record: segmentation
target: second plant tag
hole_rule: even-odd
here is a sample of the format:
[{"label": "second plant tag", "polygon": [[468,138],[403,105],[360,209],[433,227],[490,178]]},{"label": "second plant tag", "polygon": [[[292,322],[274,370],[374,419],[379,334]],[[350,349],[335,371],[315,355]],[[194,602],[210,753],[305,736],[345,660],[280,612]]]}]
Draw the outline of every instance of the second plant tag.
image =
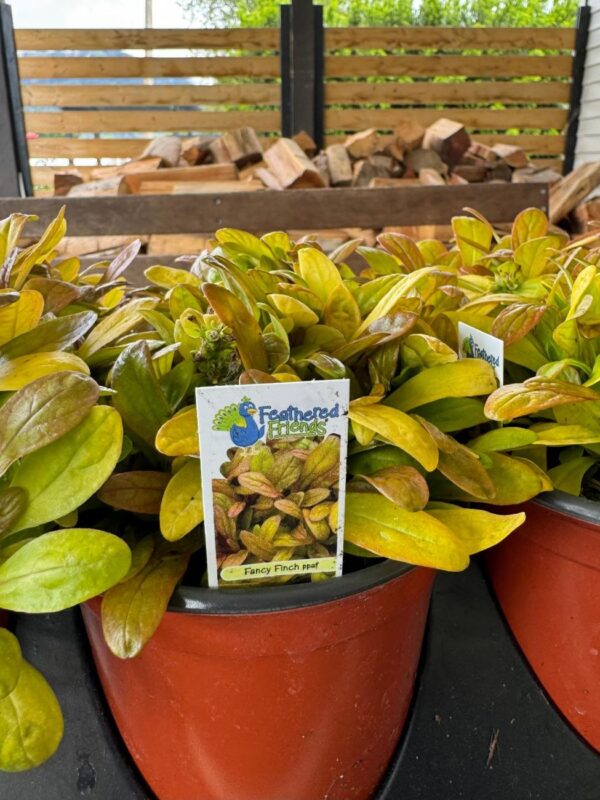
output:
[{"label": "second plant tag", "polygon": [[503,340],[460,321],[458,325],[459,358],[479,358],[490,364],[493,368],[500,386],[504,386],[504,344]]},{"label": "second plant tag", "polygon": [[196,394],[200,446],[208,575],[210,587],[257,582],[279,583],[311,579],[317,575],[341,575],[343,535],[349,391],[348,380],[239,385],[198,388]]}]

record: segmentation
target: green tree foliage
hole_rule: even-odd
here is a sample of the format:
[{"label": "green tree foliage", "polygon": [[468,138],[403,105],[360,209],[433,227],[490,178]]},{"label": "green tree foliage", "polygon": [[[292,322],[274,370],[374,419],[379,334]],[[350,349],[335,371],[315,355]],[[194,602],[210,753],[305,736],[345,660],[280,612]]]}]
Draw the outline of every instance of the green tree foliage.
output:
[{"label": "green tree foliage", "polygon": [[[574,26],[579,0],[420,0],[334,0],[323,0],[324,17],[326,26],[429,25],[468,26]],[[207,26],[236,26],[249,27],[278,26],[280,0],[179,0],[180,4],[190,15],[193,20]]]}]

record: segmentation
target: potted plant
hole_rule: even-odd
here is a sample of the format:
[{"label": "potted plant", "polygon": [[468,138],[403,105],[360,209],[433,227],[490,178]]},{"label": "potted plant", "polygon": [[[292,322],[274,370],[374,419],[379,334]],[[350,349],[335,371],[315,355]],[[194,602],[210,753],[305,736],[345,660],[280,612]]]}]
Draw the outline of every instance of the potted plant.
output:
[{"label": "potted plant", "polygon": [[[93,326],[101,309],[106,311],[111,285],[105,284],[100,290],[76,279],[74,260],[59,261],[52,269],[42,268],[66,230],[62,212],[36,243],[19,251],[15,246],[29,217],[16,214],[0,223],[0,453],[0,609],[4,609],[0,625],[7,625],[6,611],[47,612],[63,610],[108,589],[127,575],[131,560],[130,550],[121,538],[93,527],[78,526],[77,512],[111,474],[122,452],[122,424],[118,412],[101,402],[102,390],[89,375],[89,366],[73,352],[73,347]],[[15,635],[0,626],[0,769],[14,771],[36,767],[54,752],[62,736],[63,720],[54,692],[39,672],[23,659]]]},{"label": "potted plant", "polygon": [[[381,250],[365,252],[367,273],[358,277],[343,263],[357,242],[328,258],[310,240],[295,245],[283,232],[258,238],[242,231],[221,230],[210,253],[203,254],[189,271],[157,266],[146,271],[150,286],[136,298],[155,299],[154,307],[140,312],[147,325],[123,338],[119,329],[130,314],[127,303],[105,317],[78,350],[95,368],[98,379],[114,391],[109,400],[122,416],[131,451],[97,495],[106,508],[101,526],[130,535],[136,573],[85,608],[84,615],[102,683],[120,729],[140,769],[161,800],[199,794],[205,797],[369,797],[377,786],[397,742],[406,715],[414,679],[433,574],[431,568],[464,569],[471,554],[505,537],[524,519],[520,513],[503,516],[446,503],[444,490],[436,487],[437,502],[430,502],[428,486],[443,482],[486,501],[515,502],[532,497],[546,485],[543,473],[534,465],[505,456],[500,467],[480,457],[455,438],[485,421],[482,399],[497,386],[492,369],[482,361],[462,360],[433,334],[434,307],[459,304],[458,274],[435,266],[442,255],[434,243],[406,245],[406,260]],[[349,376],[352,385],[350,458],[346,516],[346,573],[342,578],[310,584],[216,591],[200,587],[204,567],[196,531],[203,520],[193,388],[230,382],[290,381]],[[312,540],[310,526],[296,546],[307,548]],[[240,546],[239,557],[252,559],[256,554]],[[271,547],[272,539],[265,531],[260,546]]]},{"label": "potted plant", "polygon": [[526,505],[527,521],[516,536],[494,548],[487,557],[491,579],[504,614],[516,638],[545,689],[576,730],[596,749],[600,749],[600,704],[595,689],[599,657],[596,645],[600,607],[598,584],[600,565],[600,282],[598,234],[569,241],[562,233],[549,232],[547,218],[532,208],[518,217],[510,235],[494,245],[490,225],[483,219],[470,220],[471,239],[483,243],[472,265],[486,291],[459,311],[458,317],[505,340],[507,383],[488,398],[484,411],[499,426],[469,443],[480,454],[501,449],[535,460],[547,473],[556,490]]}]

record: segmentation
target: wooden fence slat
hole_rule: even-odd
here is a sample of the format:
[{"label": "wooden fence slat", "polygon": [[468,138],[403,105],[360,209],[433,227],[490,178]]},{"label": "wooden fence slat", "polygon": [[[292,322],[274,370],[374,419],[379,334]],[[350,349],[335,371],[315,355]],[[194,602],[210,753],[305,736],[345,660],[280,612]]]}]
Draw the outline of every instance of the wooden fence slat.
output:
[{"label": "wooden fence slat", "polygon": [[204,131],[219,132],[250,125],[260,132],[279,130],[280,126],[280,111],[219,111],[215,112],[193,111],[122,111],[102,110],[98,111],[33,112],[25,113],[26,130],[42,133],[117,132],[129,132],[164,131],[175,132]]},{"label": "wooden fence slat", "polygon": [[[561,129],[566,123],[568,111],[561,109],[544,108],[538,109],[476,109],[453,108],[448,113],[454,120],[463,124],[471,129],[483,129],[504,130],[512,128],[546,129],[555,128]],[[325,112],[325,128],[352,131],[372,127],[380,129],[392,129],[400,119],[411,119],[428,126],[441,117],[440,109],[329,109]]]},{"label": "wooden fence slat", "polygon": [[[102,139],[53,137],[41,137],[28,143],[30,156],[34,158],[135,158],[139,156],[148,142],[148,138],[106,138]],[[476,139],[485,144],[491,145],[501,140],[524,148],[527,152],[548,155],[557,155],[562,153],[564,148],[564,139],[563,135],[541,134],[502,135],[498,134],[477,134]],[[331,135],[326,138],[326,145],[345,140],[345,135]]]},{"label": "wooden fence slat", "polygon": [[415,26],[413,27],[376,27],[332,28],[326,29],[325,36],[326,49],[352,48],[359,49],[377,48],[388,49],[396,47],[415,49],[419,47],[438,48],[445,48],[535,49],[573,49],[575,42],[575,28],[547,28],[459,27]]},{"label": "wooden fence slat", "polygon": [[276,191],[262,191],[259,197],[244,193],[206,195],[136,196],[85,198],[28,198],[0,199],[0,219],[16,211],[39,215],[41,221],[32,223],[28,233],[32,235],[40,234],[53,216],[65,205],[70,235],[140,235],[150,233],[203,233],[227,226],[238,226],[241,218],[247,230],[297,229],[301,221],[303,229],[317,229],[347,227],[382,227],[392,225],[408,225],[447,224],[452,216],[461,213],[465,206],[476,208],[492,221],[507,222],[527,206],[547,207],[548,191],[545,185],[505,185],[499,190],[495,184],[473,184],[458,187],[435,186],[382,189],[332,189]]},{"label": "wooden fence slat", "polygon": [[[17,47],[22,50],[84,50],[137,48],[141,49],[180,48],[192,49],[238,47],[246,49],[278,49],[279,41],[278,30],[273,28],[253,28],[247,29],[16,29]],[[327,49],[354,48],[377,48],[390,49],[396,47],[416,48],[423,47],[517,49],[570,49],[574,47],[575,33],[573,28],[434,27],[417,26],[413,27],[368,27],[330,28],[325,30],[325,41]]]},{"label": "wooden fence slat", "polygon": [[326,83],[325,97],[327,104],[340,103],[362,104],[367,103],[415,103],[419,104],[442,103],[462,104],[499,102],[504,103],[568,103],[569,95],[569,86],[568,82],[542,81],[523,83],[514,83],[505,81],[457,82],[417,82],[407,83],[391,81],[381,82],[331,82]]},{"label": "wooden fence slat", "polygon": [[93,57],[23,57],[19,59],[21,79],[102,78],[187,77],[196,76],[225,77],[279,77],[279,58],[272,56],[251,56],[229,57],[225,56],[205,57]]},{"label": "wooden fence slat", "polygon": [[274,83],[228,84],[201,85],[118,85],[113,84],[101,85],[57,85],[23,84],[22,89],[23,104],[27,106],[52,106],[73,107],[96,106],[151,106],[162,105],[185,106],[203,103],[212,104],[262,104],[279,105],[280,97],[280,86]]},{"label": "wooden fence slat", "polygon": [[417,77],[449,76],[484,77],[510,77],[541,76],[545,78],[558,77],[569,77],[571,73],[572,57],[559,55],[541,56],[435,55],[331,56],[325,57],[325,74],[327,78],[336,77],[408,76]]},{"label": "wooden fence slat", "polygon": [[19,29],[15,31],[17,49],[31,51],[54,50],[155,49],[167,48],[172,49],[180,49],[241,48],[245,50],[279,50],[279,31],[275,28],[219,29],[120,29]]}]

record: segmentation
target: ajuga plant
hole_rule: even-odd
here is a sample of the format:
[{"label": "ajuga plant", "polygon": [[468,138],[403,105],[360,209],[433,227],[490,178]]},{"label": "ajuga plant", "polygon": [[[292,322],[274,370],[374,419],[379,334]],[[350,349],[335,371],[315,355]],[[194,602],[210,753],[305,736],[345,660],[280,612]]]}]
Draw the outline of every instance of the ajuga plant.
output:
[{"label": "ajuga plant", "polygon": [[[120,300],[124,287],[115,292],[111,283],[121,266],[134,255],[135,246],[106,268],[98,284],[79,273],[79,261],[70,258],[48,266],[66,229],[62,212],[37,242],[21,250],[16,244],[29,217],[15,214],[0,224],[0,609],[39,613],[63,610],[102,592],[127,576],[132,556],[124,539],[91,526],[78,527],[78,511],[113,472],[122,452],[122,421],[117,411],[105,403],[106,391],[91,378],[89,367],[75,349],[92,329],[98,317]],[[15,771],[36,766],[53,753],[61,739],[63,724],[60,708],[50,686],[36,669],[23,659],[17,639],[10,631],[0,627],[0,769]]]}]

